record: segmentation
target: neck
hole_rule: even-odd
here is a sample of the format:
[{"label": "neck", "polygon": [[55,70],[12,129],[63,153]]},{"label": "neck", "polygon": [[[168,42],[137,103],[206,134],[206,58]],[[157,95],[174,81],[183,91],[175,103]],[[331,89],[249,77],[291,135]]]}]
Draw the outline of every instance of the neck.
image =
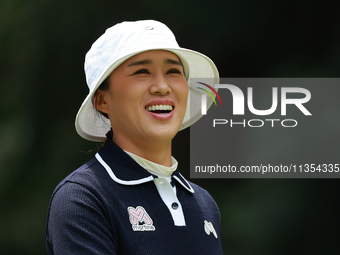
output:
[{"label": "neck", "polygon": [[172,165],[171,156],[171,141],[168,143],[159,143],[159,141],[152,141],[137,143],[126,140],[122,137],[117,136],[117,137],[113,136],[113,141],[122,149],[143,158],[161,165],[169,167]]}]

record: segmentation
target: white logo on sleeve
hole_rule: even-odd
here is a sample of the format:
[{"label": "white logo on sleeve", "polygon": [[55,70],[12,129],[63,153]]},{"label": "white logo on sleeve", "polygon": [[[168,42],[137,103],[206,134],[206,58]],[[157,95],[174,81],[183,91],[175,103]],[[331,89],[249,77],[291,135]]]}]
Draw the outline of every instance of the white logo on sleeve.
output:
[{"label": "white logo on sleeve", "polygon": [[206,231],[207,235],[210,235],[210,233],[214,233],[212,234],[216,237],[214,238],[218,238],[216,231],[214,228],[212,223],[207,221],[208,220],[204,220],[204,225],[205,233]]},{"label": "white logo on sleeve", "polygon": [[137,206],[136,208],[132,207],[128,207],[127,209],[129,214],[129,219],[132,226],[133,231],[155,231],[155,226],[154,228],[153,222],[151,218],[146,211],[142,206]]}]

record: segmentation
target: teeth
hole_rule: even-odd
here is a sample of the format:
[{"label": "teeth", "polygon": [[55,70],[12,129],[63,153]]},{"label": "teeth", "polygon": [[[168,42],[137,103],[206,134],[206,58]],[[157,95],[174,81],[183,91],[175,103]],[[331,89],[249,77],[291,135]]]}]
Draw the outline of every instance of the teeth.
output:
[{"label": "teeth", "polygon": [[173,106],[169,105],[151,105],[153,106],[148,106],[145,108],[149,111],[164,110],[169,110],[169,111],[173,110]]}]

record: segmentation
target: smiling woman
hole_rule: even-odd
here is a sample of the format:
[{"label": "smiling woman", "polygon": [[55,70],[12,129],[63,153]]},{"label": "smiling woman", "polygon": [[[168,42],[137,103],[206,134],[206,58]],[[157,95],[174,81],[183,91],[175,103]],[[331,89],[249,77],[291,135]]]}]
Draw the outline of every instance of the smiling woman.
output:
[{"label": "smiling woman", "polygon": [[182,123],[187,108],[188,87],[183,68],[179,59],[174,53],[162,50],[153,50],[137,54],[124,62],[111,73],[108,80],[109,88],[105,91],[98,89],[95,95],[95,108],[99,111],[106,113],[109,117],[114,135],[113,140],[119,147],[156,163],[167,166],[171,166],[171,141],[178,131]]},{"label": "smiling woman", "polygon": [[[207,191],[188,181],[180,174],[177,161],[171,156],[171,146],[172,140],[178,131],[189,126],[200,118],[200,107],[191,107],[189,94],[200,98],[200,91],[190,84],[190,78],[218,78],[218,72],[213,62],[207,57],[197,52],[179,47],[172,32],[163,24],[156,21],[123,22],[108,29],[92,46],[85,58],[85,73],[90,91],[79,111],[76,120],[76,128],[80,136],[92,141],[106,141],[94,158],[65,178],[56,188],[51,198],[47,220],[46,239],[48,254],[211,254],[222,254],[220,231],[220,215],[217,205]],[[98,111],[107,117],[99,116]]]}]

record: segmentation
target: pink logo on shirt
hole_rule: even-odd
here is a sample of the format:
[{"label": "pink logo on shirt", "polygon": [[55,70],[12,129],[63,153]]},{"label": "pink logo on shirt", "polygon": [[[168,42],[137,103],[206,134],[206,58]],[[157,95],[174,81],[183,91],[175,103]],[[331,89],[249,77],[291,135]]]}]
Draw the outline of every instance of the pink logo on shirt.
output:
[{"label": "pink logo on shirt", "polygon": [[151,218],[146,211],[142,206],[137,206],[136,208],[132,207],[128,207],[127,210],[128,210],[130,223],[132,224],[132,229],[135,231],[155,231],[155,227],[153,226],[153,222]]}]

